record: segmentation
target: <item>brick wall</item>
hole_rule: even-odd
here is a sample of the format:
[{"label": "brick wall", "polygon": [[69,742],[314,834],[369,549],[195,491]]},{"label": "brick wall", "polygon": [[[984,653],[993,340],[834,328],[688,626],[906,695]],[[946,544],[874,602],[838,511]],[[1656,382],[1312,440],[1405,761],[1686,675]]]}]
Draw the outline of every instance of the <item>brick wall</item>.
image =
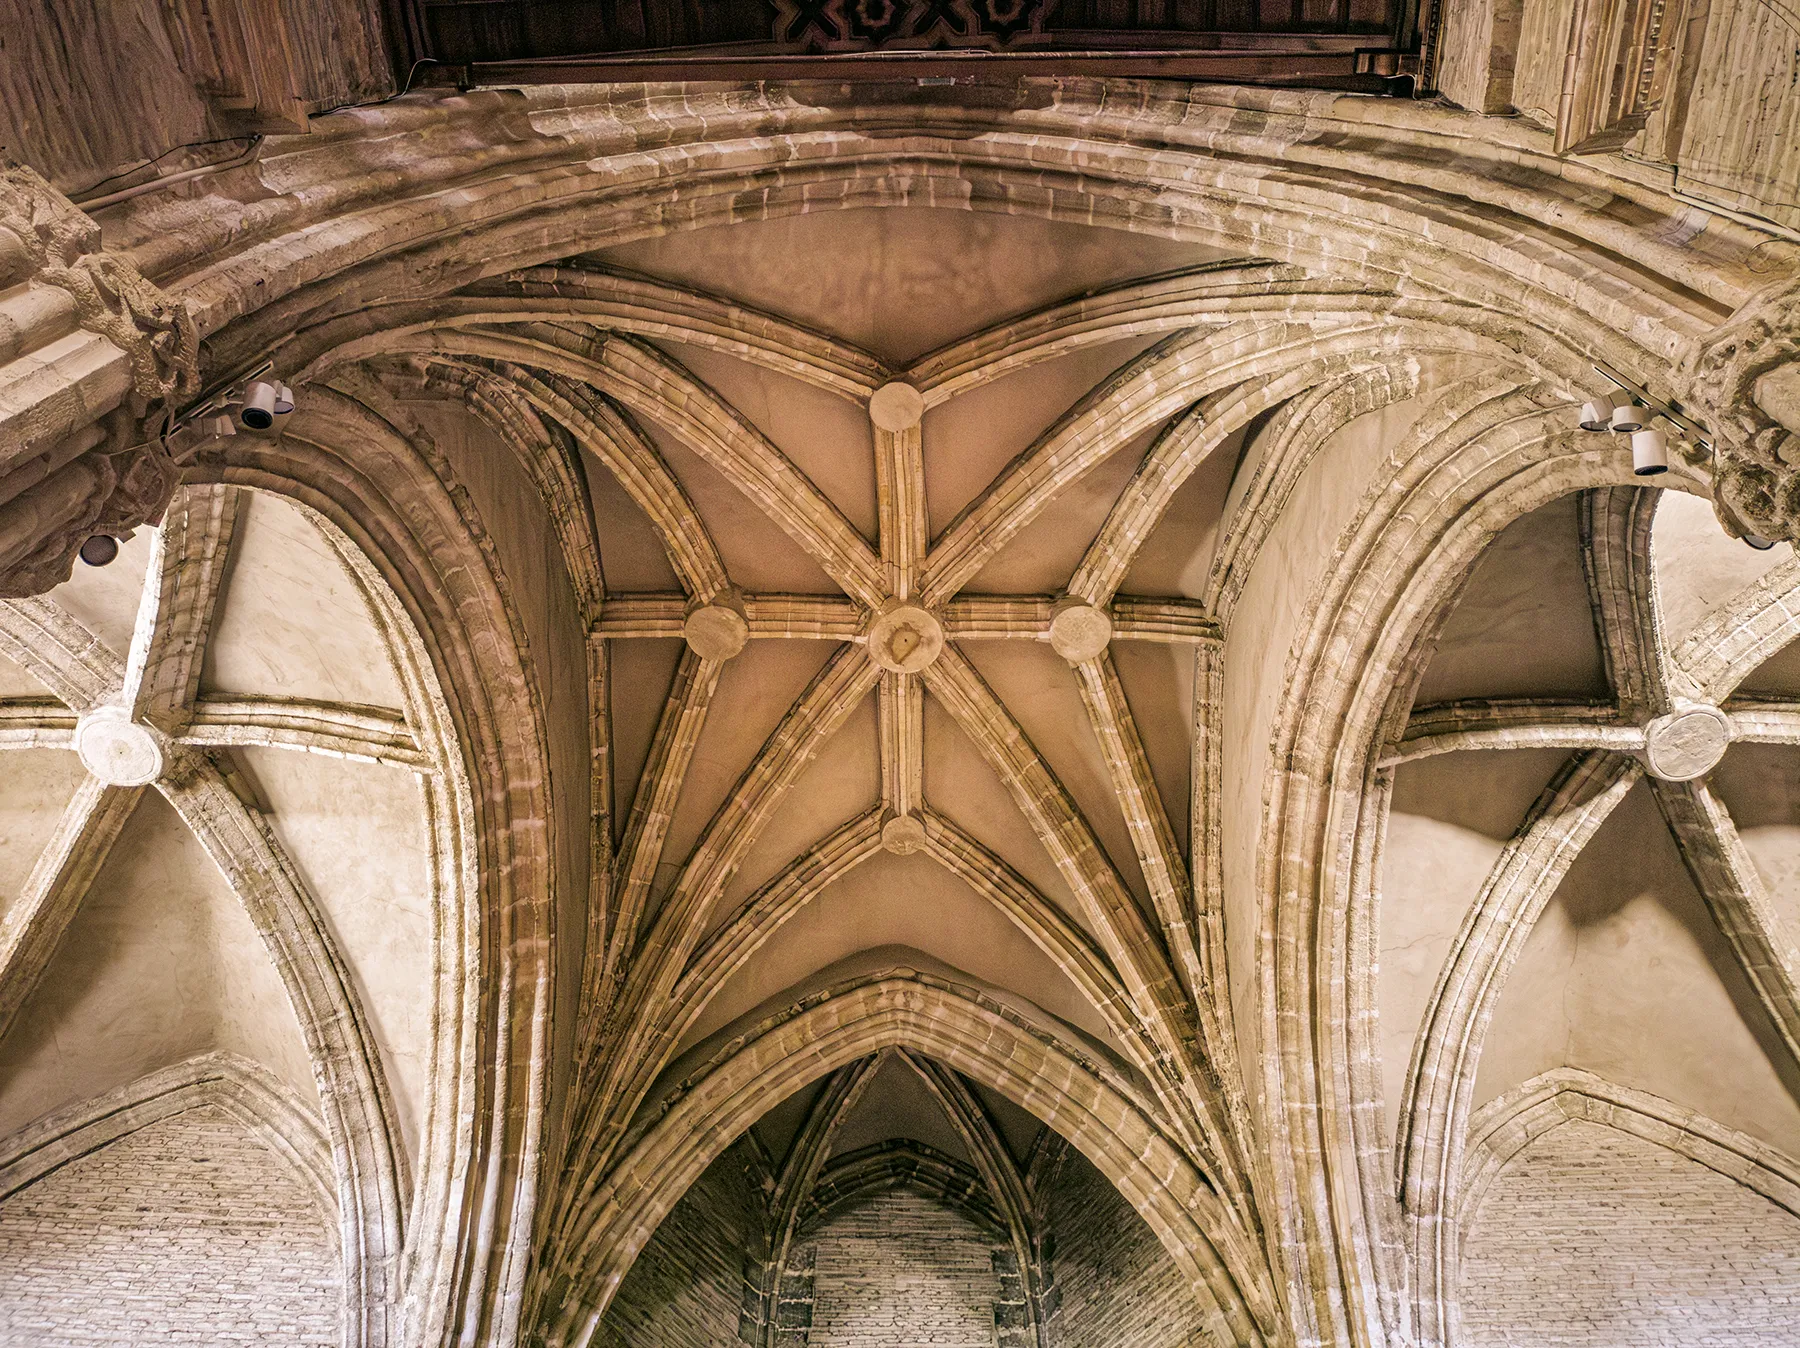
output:
[{"label": "brick wall", "polygon": [[1800,1221],[1736,1182],[1666,1148],[1597,1123],[1574,1121],[1550,1131],[1520,1154],[1488,1190],[1464,1243],[1461,1292],[1464,1341],[1473,1346],[1630,1344],[1634,1348],[1773,1348],[1800,1343]]},{"label": "brick wall", "polygon": [[891,1191],[837,1212],[805,1243],[813,1258],[813,1312],[808,1348],[994,1348],[996,1330],[993,1308],[1000,1288],[993,1261],[994,1241],[960,1214],[925,1196],[904,1189]]},{"label": "brick wall", "polygon": [[1117,1191],[1081,1154],[1070,1147],[1052,1175],[1043,1203],[1046,1227],[1047,1272],[1056,1306],[1048,1321],[1054,1348],[1175,1348],[1199,1342],[1200,1309],[1190,1288],[1149,1227]]},{"label": "brick wall", "polygon": [[605,1348],[715,1348],[736,1342],[740,1313],[745,1302],[745,1271],[761,1253],[760,1199],[752,1190],[734,1147],[712,1164],[674,1207],[626,1275],[602,1324],[598,1341]]},{"label": "brick wall", "polygon": [[326,1218],[313,1194],[240,1125],[215,1107],[205,1105],[155,1123],[56,1170],[0,1203],[0,1344],[12,1348],[87,1345],[193,1344],[334,1345],[340,1342],[342,1272]]}]

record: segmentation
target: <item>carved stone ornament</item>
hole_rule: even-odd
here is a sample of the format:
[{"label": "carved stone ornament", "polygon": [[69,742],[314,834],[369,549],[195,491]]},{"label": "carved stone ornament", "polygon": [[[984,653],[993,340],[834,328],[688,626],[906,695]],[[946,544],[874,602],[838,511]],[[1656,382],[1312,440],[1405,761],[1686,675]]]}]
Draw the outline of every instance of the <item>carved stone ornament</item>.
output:
[{"label": "carved stone ornament", "polygon": [[945,637],[937,617],[915,604],[891,602],[874,616],[867,629],[867,643],[870,656],[877,666],[890,672],[907,674],[918,673],[930,665],[942,651]]},{"label": "carved stone ornament", "polygon": [[153,783],[163,772],[164,758],[155,734],[147,727],[132,720],[125,708],[110,705],[97,708],[81,718],[76,727],[74,743],[82,763],[92,775],[111,786],[134,787]]},{"label": "carved stone ornament", "polygon": [[30,167],[10,166],[0,169],[0,229],[12,237],[0,239],[1,251],[22,255],[30,264],[25,278],[65,290],[76,303],[83,328],[107,338],[127,354],[132,363],[134,390],[146,400],[160,400],[176,392],[193,392],[198,386],[198,335],[187,306],[170,298],[122,258],[102,251],[99,227]]},{"label": "carved stone ornament", "polygon": [[1800,539],[1800,286],[1791,279],[1758,294],[1706,340],[1684,370],[1686,402],[1712,429],[1714,440],[1714,500],[1722,522],[1735,533],[1789,541]]}]

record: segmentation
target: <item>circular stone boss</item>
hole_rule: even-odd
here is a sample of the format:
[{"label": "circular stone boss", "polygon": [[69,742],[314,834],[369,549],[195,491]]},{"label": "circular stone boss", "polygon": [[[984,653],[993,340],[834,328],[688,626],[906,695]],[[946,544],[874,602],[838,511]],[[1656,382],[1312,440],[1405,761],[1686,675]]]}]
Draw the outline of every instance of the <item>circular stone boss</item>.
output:
[{"label": "circular stone boss", "polygon": [[748,639],[749,631],[745,617],[730,605],[714,603],[694,608],[683,621],[683,637],[692,650],[703,659],[715,661],[728,660],[740,652]]},{"label": "circular stone boss", "polygon": [[1059,604],[1052,618],[1048,637],[1054,650],[1073,666],[1096,657],[1106,649],[1112,638],[1113,628],[1111,619],[1104,610],[1080,601],[1070,600]]},{"label": "circular stone boss", "polygon": [[893,381],[877,389],[871,397],[868,410],[872,421],[879,429],[893,433],[901,432],[920,424],[924,409],[924,397],[913,385],[900,381]]},{"label": "circular stone boss", "polygon": [[1730,721],[1722,711],[1710,705],[1696,705],[1678,709],[1654,719],[1646,726],[1646,757],[1651,773],[1662,780],[1687,781],[1701,776],[1716,766],[1729,746],[1732,736]]},{"label": "circular stone boss", "polygon": [[908,603],[896,603],[880,610],[868,626],[866,636],[870,656],[881,669],[897,673],[917,673],[931,664],[942,650],[944,643],[943,629],[937,618],[922,607]]},{"label": "circular stone boss", "polygon": [[128,711],[118,706],[103,706],[81,717],[74,732],[74,745],[83,764],[93,776],[110,786],[131,787],[147,785],[159,777],[163,768],[163,754],[156,737],[147,727],[132,720]]}]

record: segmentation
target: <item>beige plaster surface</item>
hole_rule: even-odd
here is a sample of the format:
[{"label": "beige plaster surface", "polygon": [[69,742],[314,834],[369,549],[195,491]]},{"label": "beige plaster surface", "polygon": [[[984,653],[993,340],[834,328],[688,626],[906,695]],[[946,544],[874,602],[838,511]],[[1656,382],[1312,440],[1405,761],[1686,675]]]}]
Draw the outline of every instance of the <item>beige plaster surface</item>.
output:
[{"label": "beige plaster surface", "polygon": [[161,1067],[212,1049],[229,1050],[269,1067],[304,1100],[316,1100],[312,1066],[287,994],[256,930],[198,842],[160,797],[146,792],[22,1013],[0,1045],[0,1137],[44,1113],[86,1100]]},{"label": "beige plaster surface", "polygon": [[252,747],[238,752],[244,769],[254,781],[271,825],[320,905],[332,935],[350,967],[379,1044],[403,1139],[416,1152],[431,1063],[433,1005],[423,991],[431,986],[435,957],[426,818],[418,777],[402,768],[379,769],[318,755]]},{"label": "beige plaster surface", "polygon": [[87,775],[75,753],[60,749],[29,749],[10,754],[0,775],[0,921],[21,894],[42,851],[57,827],[64,810]]},{"label": "beige plaster surface", "polygon": [[346,570],[309,521],[292,506],[275,497],[253,492],[247,499],[234,546],[226,592],[200,681],[203,692],[281,696],[392,708],[402,705],[401,693],[367,606]]},{"label": "beige plaster surface", "polygon": [[1783,1063],[1773,1032],[1694,890],[1647,789],[1640,784],[1605,824],[1569,872],[1535,928],[1499,1000],[1476,1080],[1477,1106],[1536,1073],[1559,1066],[1582,1068],[1704,1113],[1788,1153],[1800,1152],[1800,1075]]}]

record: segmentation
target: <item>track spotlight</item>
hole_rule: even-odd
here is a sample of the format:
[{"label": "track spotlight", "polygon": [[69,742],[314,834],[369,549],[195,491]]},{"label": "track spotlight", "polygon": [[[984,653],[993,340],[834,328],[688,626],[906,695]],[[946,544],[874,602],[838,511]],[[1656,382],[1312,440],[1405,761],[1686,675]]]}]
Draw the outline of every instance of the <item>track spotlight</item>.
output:
[{"label": "track spotlight", "polygon": [[1631,434],[1634,473],[1639,476],[1651,476],[1666,472],[1668,468],[1667,437],[1662,431],[1651,429],[1638,429]]},{"label": "track spotlight", "polygon": [[240,419],[245,426],[253,430],[265,430],[272,426],[279,398],[279,386],[262,380],[250,383],[246,389],[240,412]]},{"label": "track spotlight", "polygon": [[78,555],[85,564],[95,567],[103,567],[115,560],[120,550],[118,540],[110,535],[96,534],[86,539],[79,548]]},{"label": "track spotlight", "polygon": [[1775,545],[1774,540],[1753,534],[1744,534],[1741,539],[1745,544],[1758,551],[1766,551],[1772,549]]},{"label": "track spotlight", "polygon": [[1612,429],[1613,408],[1608,401],[1587,401],[1582,409],[1579,423],[1582,429],[1592,432],[1603,432]]},{"label": "track spotlight", "polygon": [[1613,408],[1610,423],[1611,430],[1622,433],[1633,433],[1642,429],[1645,423],[1648,409],[1634,401],[1618,404]]},{"label": "track spotlight", "polygon": [[273,410],[278,415],[285,415],[291,413],[294,408],[294,400],[293,393],[290,387],[284,383],[277,385],[277,394]]}]

